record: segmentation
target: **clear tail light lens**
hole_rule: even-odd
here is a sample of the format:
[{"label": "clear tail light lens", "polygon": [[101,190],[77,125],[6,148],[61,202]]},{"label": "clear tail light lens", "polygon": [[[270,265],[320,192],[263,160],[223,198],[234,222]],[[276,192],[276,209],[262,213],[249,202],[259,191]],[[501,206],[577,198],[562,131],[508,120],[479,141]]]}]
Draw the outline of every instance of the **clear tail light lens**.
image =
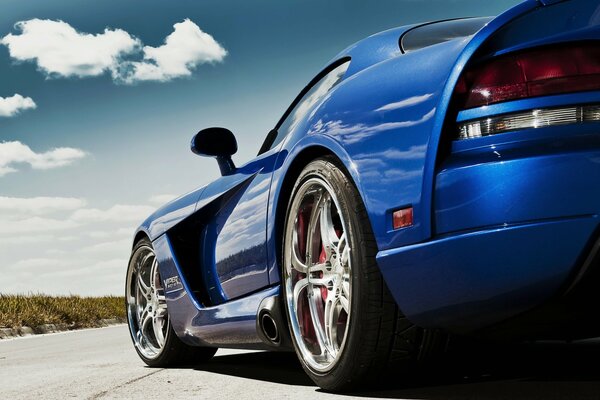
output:
[{"label": "clear tail light lens", "polygon": [[477,120],[469,121],[459,124],[459,139],[466,139],[486,136],[518,130],[590,122],[596,122],[600,121],[600,106],[596,105],[588,105],[584,106],[571,106],[559,108],[547,109],[538,109],[515,113]]}]

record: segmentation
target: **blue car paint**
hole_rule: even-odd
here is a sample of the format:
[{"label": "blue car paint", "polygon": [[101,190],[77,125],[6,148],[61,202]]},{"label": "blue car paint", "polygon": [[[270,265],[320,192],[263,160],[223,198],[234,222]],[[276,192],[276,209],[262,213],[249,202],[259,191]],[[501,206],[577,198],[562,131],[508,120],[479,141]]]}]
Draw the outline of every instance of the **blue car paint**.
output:
[{"label": "blue car paint", "polygon": [[[275,152],[271,151],[261,155],[235,172],[236,176],[248,177],[245,185],[238,186],[238,193],[224,205],[207,225],[207,235],[205,236],[204,271],[214,271],[215,277],[206,276],[209,293],[222,293],[222,296],[211,296],[215,305],[260,289],[269,285],[265,227],[267,223],[267,209],[263,206],[267,203],[273,168],[276,160]],[[220,178],[214,184],[219,183]]]},{"label": "blue car paint", "polygon": [[391,29],[375,34],[352,45],[347,48],[333,58],[330,63],[334,62],[345,57],[350,57],[352,61],[345,75],[344,80],[359,72],[369,67],[398,56],[402,54],[399,44],[400,37],[417,25],[410,25]]},{"label": "blue car paint", "polygon": [[[272,175],[278,154],[274,148],[237,169],[234,174],[222,177],[211,183],[203,193],[197,205],[197,210],[216,200],[224,194],[223,187],[228,188],[228,192],[235,192],[232,198],[220,204],[216,215],[206,223],[203,237],[202,270],[205,289],[209,295],[212,304],[219,304],[269,286],[267,250],[265,228],[267,221],[267,210],[264,206],[267,202]],[[244,257],[239,256],[245,252]]]},{"label": "blue car paint", "polygon": [[165,294],[169,310],[170,321],[177,335],[185,342],[190,345],[228,347],[255,349],[265,349],[269,348],[258,338],[256,327],[256,317],[260,303],[264,298],[278,295],[279,287],[268,288],[241,299],[231,301],[219,305],[206,307],[198,302],[191,293],[190,287],[182,276],[182,271],[174,254],[168,235],[162,235],[153,242],[162,277],[169,277],[179,283],[170,290],[166,284]]},{"label": "blue car paint", "polygon": [[538,0],[544,5],[550,5],[561,2],[566,1],[568,0]]},{"label": "blue car paint", "polygon": [[[598,39],[598,21],[581,18],[582,12],[598,11],[598,2],[571,0],[548,7],[537,1],[528,0],[494,19],[471,38],[457,39],[402,55],[398,44],[401,34],[412,27],[403,27],[377,34],[346,49],[337,58],[348,56],[352,59],[344,80],[310,111],[279,147],[240,168],[235,174],[222,178],[160,209],[139,228],[153,239],[163,279],[175,278],[183,285],[168,296],[169,313],[177,334],[189,342],[206,345],[259,346],[255,330],[256,308],[263,298],[279,293],[278,233],[277,209],[287,207],[287,199],[281,196],[284,183],[296,158],[316,148],[335,155],[348,171],[365,203],[379,249],[378,261],[386,281],[403,312],[414,322],[464,332],[494,323],[534,306],[556,290],[574,266],[597,224],[597,211],[592,210],[593,198],[577,204],[577,212],[560,213],[565,207],[553,205],[501,214],[501,218],[486,218],[486,203],[470,211],[464,196],[479,196],[470,185],[479,177],[459,160],[481,159],[482,178],[490,182],[516,169],[539,166],[548,161],[559,170],[561,156],[574,166],[595,166],[595,153],[578,151],[576,140],[563,154],[519,153],[519,133],[551,145],[553,135],[569,134],[559,129],[541,129],[537,132],[514,132],[498,136],[511,139],[502,151],[514,156],[510,164],[488,159],[495,141],[485,138],[453,143],[450,157],[439,166],[438,149],[447,132],[447,115],[455,84],[470,60],[515,49],[581,37]],[[250,207],[257,213],[267,212],[263,260],[239,292],[224,293],[216,255],[210,256],[210,245],[219,242],[218,228],[207,234],[202,262],[204,287],[211,294],[209,304],[202,304],[192,294],[164,232],[212,205],[225,206],[224,198],[240,190],[236,201],[249,204],[254,196],[247,195],[251,186],[268,186],[268,202]],[[511,112],[538,104],[533,99],[462,112],[458,118],[487,116],[497,112]],[[409,205],[415,209],[415,226],[401,230],[391,230],[391,211]],[[599,97],[597,92],[540,98],[540,104],[571,104]],[[552,244],[551,255],[537,259],[526,251],[543,241]],[[509,253],[516,248],[520,257],[489,259],[491,247]],[[574,128],[577,136],[588,136],[592,143],[599,130],[591,126]],[[551,185],[539,172],[535,182],[542,184],[538,199],[544,199],[542,190],[550,190]],[[518,189],[514,189],[509,203],[495,202],[496,209],[507,210],[507,204],[517,204]],[[466,220],[455,220],[450,210],[457,204]],[[571,24],[548,27],[550,19],[560,17]],[[212,225],[223,230],[232,219],[224,218],[222,223],[215,220]],[[534,288],[532,295],[511,296],[509,293]],[[538,266],[558,259],[546,273]],[[462,314],[475,305],[477,309],[467,318]],[[527,171],[520,171],[520,182],[527,182]],[[569,233],[566,239],[556,240],[559,232]],[[273,164],[261,164],[262,157],[269,157]],[[233,215],[237,207],[230,208],[224,215]],[[435,274],[427,285],[427,271]],[[526,269],[532,259],[537,268]],[[556,219],[534,221],[551,215]],[[507,270],[501,260],[512,263]],[[482,289],[470,293],[478,283]],[[454,278],[443,281],[444,273]],[[238,276],[244,280],[244,267]],[[560,11],[543,11],[558,7]]]},{"label": "blue car paint", "polygon": [[[304,124],[299,124],[297,130],[287,142],[288,148],[303,136],[320,135],[332,137],[350,156],[345,164],[346,170],[355,171],[355,183],[359,188],[368,212],[379,251],[427,240],[432,236],[432,222],[431,215],[436,156],[449,102],[456,82],[468,60],[484,41],[499,28],[519,15],[540,7],[536,1],[527,1],[494,19],[472,38],[456,39],[406,54],[387,51],[392,41],[398,50],[399,36],[410,27],[385,32],[358,43],[339,55],[352,57],[349,75],[323,102]],[[414,207],[415,225],[403,230],[391,230],[389,219],[392,211],[408,205]],[[370,53],[383,53],[390,57],[373,65],[372,60],[380,60]],[[356,72],[352,65],[356,63],[366,68]],[[355,61],[365,58],[370,62]]]},{"label": "blue car paint", "polygon": [[172,201],[161,207],[146,219],[137,230],[136,237],[141,233],[145,234],[152,241],[173,227],[193,213],[196,209],[196,204],[206,187],[200,187]]},{"label": "blue car paint", "polygon": [[[465,45],[467,38],[443,43],[393,58],[372,66],[348,78],[330,95],[305,124],[298,127],[298,136],[326,136],[337,142],[350,155],[345,169],[357,171],[355,182],[360,189],[371,223],[379,249],[383,250],[425,240],[430,234],[428,204],[423,202],[423,175],[426,162],[426,155],[431,139],[429,133],[434,129],[435,117],[450,67],[445,60],[455,58]],[[392,211],[406,205],[412,205],[416,217],[414,225],[406,229],[394,231],[388,229],[389,216]],[[358,97],[354,93],[362,93]]]},{"label": "blue car paint", "polygon": [[502,226],[449,236],[423,243],[380,252],[377,257],[377,261],[396,300],[410,320],[422,327],[439,328],[456,333],[469,333],[519,314],[536,306],[556,293],[570,276],[583,250],[598,226],[598,216],[563,219],[510,226]]},{"label": "blue car paint", "polygon": [[440,234],[516,222],[540,220],[573,216],[596,214],[600,212],[600,123],[591,123],[574,130],[572,126],[559,126],[539,131],[535,129],[497,135],[489,145],[453,153],[443,163],[436,179],[435,195],[435,208],[436,234]]}]

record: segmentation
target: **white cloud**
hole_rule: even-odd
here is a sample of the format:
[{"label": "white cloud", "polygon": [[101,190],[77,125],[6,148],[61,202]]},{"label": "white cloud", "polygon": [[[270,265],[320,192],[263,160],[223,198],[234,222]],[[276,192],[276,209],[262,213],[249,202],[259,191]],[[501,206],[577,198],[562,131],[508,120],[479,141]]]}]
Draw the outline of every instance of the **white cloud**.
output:
[{"label": "white cloud", "polygon": [[169,202],[177,197],[176,195],[168,194],[159,194],[157,195],[152,196],[148,199],[152,204],[162,205]]},{"label": "white cloud", "polygon": [[[119,228],[115,230],[100,230],[88,231],[87,234],[90,237],[96,239],[102,239],[125,236],[126,237],[132,237],[134,233],[134,228]],[[140,222],[142,221],[137,221]]]},{"label": "white cloud", "polygon": [[35,244],[51,242],[55,240],[55,236],[46,234],[38,235],[26,234],[28,235],[17,235],[19,236],[12,235],[1,238],[1,244],[4,246],[14,246]]},{"label": "white cloud", "polygon": [[78,226],[78,223],[70,220],[46,218],[36,216],[17,220],[3,219],[0,224],[0,234],[14,235],[34,233],[57,231],[74,228]]},{"label": "white cloud", "polygon": [[108,209],[104,210],[93,208],[76,210],[71,217],[73,221],[85,223],[94,222],[140,222],[143,220],[156,210],[155,207],[144,205],[115,205]]},{"label": "white cloud", "polygon": [[28,164],[33,168],[42,170],[60,167],[68,165],[86,156],[85,152],[79,149],[66,147],[55,148],[51,150],[41,153],[36,153],[28,146],[18,141],[10,141],[6,142],[0,142],[0,177],[12,172],[18,171],[13,164],[24,163]]},{"label": "white cloud", "polygon": [[55,259],[47,258],[29,258],[21,260],[10,266],[10,269],[15,270],[44,268],[45,269],[51,268],[55,268],[58,266],[62,266],[66,262]]},{"label": "white cloud", "polygon": [[33,19],[19,22],[14,27],[21,33],[17,35],[9,34],[1,39],[0,43],[7,46],[11,57],[19,61],[35,61],[40,70],[50,76],[73,77],[82,77],[97,76],[116,69],[122,56],[133,52],[139,49],[141,42],[122,29],[111,30],[107,28],[100,34],[80,33],[66,22],[50,20]]},{"label": "white cloud", "polygon": [[19,94],[14,94],[13,96],[4,98],[5,97],[0,97],[0,117],[10,117],[14,116],[18,114],[22,111],[30,109],[34,109],[37,107],[35,103],[32,98],[23,96]]},{"label": "white cloud", "polygon": [[158,47],[144,46],[143,51],[143,61],[136,61],[125,64],[118,77],[126,83],[132,83],[140,81],[157,81],[164,82],[180,77],[190,76],[195,68],[201,64],[219,62],[227,55],[227,51],[209,34],[202,31],[192,20],[186,19],[182,22],[174,24],[174,31],[166,37],[163,45]]},{"label": "white cloud", "polygon": [[38,257],[33,257],[10,264],[6,267],[10,274],[0,274],[0,287],[3,293],[39,293],[67,295],[73,293],[91,296],[98,296],[110,294],[122,295],[125,282],[125,269],[127,265],[127,258],[110,258],[94,261],[85,258],[66,260],[62,258]]},{"label": "white cloud", "polygon": [[131,249],[132,240],[133,239],[129,238],[122,239],[113,241],[95,243],[88,246],[82,247],[80,251],[86,254],[91,253],[95,253],[101,255],[105,257],[109,254],[113,254],[117,255],[128,256]]},{"label": "white cloud", "polygon": [[0,196],[0,269],[11,274],[0,274],[0,291],[5,293],[40,292],[51,294],[75,293],[85,295],[122,294],[125,272],[131,249],[134,227],[155,210],[154,206],[145,204],[133,205],[117,205],[107,208],[86,207],[86,200],[70,197],[37,197],[25,198]]},{"label": "white cloud", "polygon": [[82,199],[66,197],[42,197],[24,198],[0,196],[0,213],[4,212],[8,212],[12,215],[22,213],[40,215],[51,213],[57,211],[67,211],[79,209],[84,206],[86,202]]},{"label": "white cloud", "polygon": [[8,34],[0,40],[0,44],[7,46],[11,57],[16,60],[23,62],[27,61],[36,63],[39,70],[49,77],[90,77],[110,73],[114,81],[130,84],[142,81],[152,81],[165,82],[176,78],[189,76],[199,64],[221,62],[228,52],[209,34],[202,31],[198,25],[188,19],[174,25],[174,31],[165,38],[164,44],[158,47],[146,46],[139,39],[120,29],[105,29],[103,33],[94,34],[79,32],[68,23],[58,20],[31,19],[19,22],[15,26],[17,34]]}]

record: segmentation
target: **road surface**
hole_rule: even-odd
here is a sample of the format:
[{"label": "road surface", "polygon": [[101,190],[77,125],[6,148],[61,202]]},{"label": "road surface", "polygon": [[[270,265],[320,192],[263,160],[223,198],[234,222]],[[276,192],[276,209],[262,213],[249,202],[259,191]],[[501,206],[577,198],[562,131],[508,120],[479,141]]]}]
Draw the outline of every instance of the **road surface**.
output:
[{"label": "road surface", "polygon": [[[125,325],[105,328],[37,336],[0,341],[0,399],[66,399],[70,398],[93,399],[234,399],[300,399],[311,400],[355,397],[328,394],[321,391],[305,376],[293,354],[221,350],[209,363],[181,369],[153,369],[145,367],[134,352]],[[381,391],[360,394],[360,398],[455,399],[600,399],[600,374],[598,345],[580,345],[576,346],[548,346],[527,351],[518,356],[507,353],[469,357],[455,356],[453,367],[448,367],[441,378],[429,378],[404,384],[399,380]]]}]

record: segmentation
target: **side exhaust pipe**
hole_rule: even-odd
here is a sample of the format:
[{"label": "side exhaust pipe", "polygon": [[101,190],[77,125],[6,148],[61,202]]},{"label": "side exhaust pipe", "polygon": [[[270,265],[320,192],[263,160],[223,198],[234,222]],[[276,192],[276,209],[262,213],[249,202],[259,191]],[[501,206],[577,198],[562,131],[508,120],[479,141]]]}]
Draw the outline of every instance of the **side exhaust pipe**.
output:
[{"label": "side exhaust pipe", "polygon": [[281,300],[280,296],[271,296],[263,300],[259,306],[257,318],[257,329],[258,335],[262,341],[270,347],[280,350],[293,350],[286,321],[281,306]]},{"label": "side exhaust pipe", "polygon": [[269,341],[275,344],[280,344],[280,337],[278,328],[275,321],[269,312],[263,312],[260,323],[263,333]]}]

